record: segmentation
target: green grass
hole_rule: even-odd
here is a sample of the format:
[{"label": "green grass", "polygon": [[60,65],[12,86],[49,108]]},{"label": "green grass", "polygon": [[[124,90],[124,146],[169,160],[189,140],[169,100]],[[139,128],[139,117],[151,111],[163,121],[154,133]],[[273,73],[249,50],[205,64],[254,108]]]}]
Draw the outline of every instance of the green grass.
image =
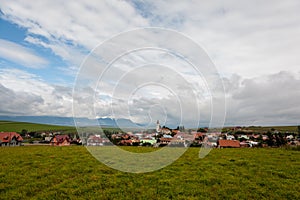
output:
[{"label": "green grass", "polygon": [[[0,119],[0,132],[19,132],[19,133],[24,129],[28,131],[29,132],[33,132],[52,131],[62,131],[65,133],[72,133],[76,132],[76,127],[68,126],[61,126],[55,125],[41,124],[33,123],[21,122],[5,121],[1,121]],[[99,127],[95,126],[91,126],[89,127],[80,127],[81,130],[85,132],[89,132],[96,133],[100,131]],[[116,128],[108,127],[104,127],[101,129],[105,130],[114,131],[120,131],[120,129]]]},{"label": "green grass", "polygon": [[[75,127],[67,126],[60,126],[54,125],[40,124],[23,122],[3,121],[0,120],[0,131],[7,132],[20,132],[24,129],[28,130],[29,132],[32,131],[40,132],[41,131],[58,131],[71,132],[75,132],[76,128]],[[279,131],[284,132],[288,131],[289,132],[298,132],[297,126],[286,126],[260,127],[257,126],[253,127],[249,127],[246,129],[252,130],[258,132],[265,132],[270,130],[273,128]],[[99,127],[82,127],[83,130],[87,132],[95,132],[99,131]],[[121,131],[118,128],[102,127],[103,129],[111,131]],[[130,129],[127,130],[125,127],[124,131],[130,131]],[[226,127],[223,129],[227,129],[231,127]]]},{"label": "green grass", "polygon": [[[179,159],[169,166],[158,171],[142,174],[136,174],[124,173],[110,168],[99,162],[81,146],[62,147],[40,146],[25,146],[21,147],[8,147],[0,148],[0,199],[300,199],[299,185],[300,173],[300,152],[291,150],[270,148],[262,149],[214,149],[203,159],[198,159],[199,148],[191,148]],[[138,152],[151,151],[151,148],[127,147],[128,150]]]},{"label": "green grass", "polygon": [[293,132],[297,133],[298,131],[298,127],[296,126],[261,126],[263,127],[257,126],[253,126],[251,127],[247,127],[247,129],[252,130],[258,132],[266,132],[272,130],[270,129],[274,129],[281,132]]},{"label": "green grass", "polygon": [[0,121],[0,122],[0,133],[1,131],[6,132],[20,132],[24,129],[25,129],[29,132],[34,131],[72,131],[76,131],[75,127],[65,126],[48,125],[44,124],[29,123],[23,122],[2,121]]}]

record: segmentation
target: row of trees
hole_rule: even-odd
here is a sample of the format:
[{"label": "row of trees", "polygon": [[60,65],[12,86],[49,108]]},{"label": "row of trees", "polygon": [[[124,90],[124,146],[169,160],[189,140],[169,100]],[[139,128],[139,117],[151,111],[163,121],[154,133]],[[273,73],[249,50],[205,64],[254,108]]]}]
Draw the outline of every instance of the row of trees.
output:
[{"label": "row of trees", "polygon": [[288,143],[287,142],[287,141],[282,133],[280,132],[277,134],[272,134],[269,130],[267,133],[268,138],[266,142],[268,146],[278,146],[276,147],[282,146]]}]

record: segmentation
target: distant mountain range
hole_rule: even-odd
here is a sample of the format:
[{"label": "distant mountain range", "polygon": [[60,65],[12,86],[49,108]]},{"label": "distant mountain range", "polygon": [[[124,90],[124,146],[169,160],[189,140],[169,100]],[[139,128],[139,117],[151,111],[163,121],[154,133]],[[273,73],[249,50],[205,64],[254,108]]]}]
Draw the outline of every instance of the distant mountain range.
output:
[{"label": "distant mountain range", "polygon": [[[22,122],[26,122],[44,124],[58,125],[69,126],[75,126],[74,118],[72,117],[66,117],[46,116],[0,116],[0,120],[15,121]],[[116,127],[125,128],[141,128],[146,126],[143,124],[137,124],[133,122],[129,119],[125,119],[99,118],[95,120],[90,119],[86,118],[76,118],[76,122],[78,126],[96,126],[100,124],[101,126],[118,128]],[[155,127],[154,123],[152,127]]]}]

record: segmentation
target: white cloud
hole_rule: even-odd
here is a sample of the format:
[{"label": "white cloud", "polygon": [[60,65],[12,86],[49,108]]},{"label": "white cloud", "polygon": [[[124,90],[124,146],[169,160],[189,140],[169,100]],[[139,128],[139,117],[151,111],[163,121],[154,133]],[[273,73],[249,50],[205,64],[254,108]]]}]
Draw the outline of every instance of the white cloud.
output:
[{"label": "white cloud", "polygon": [[[300,32],[300,23],[298,9],[300,4],[298,0],[283,1],[242,1],[212,1],[208,2],[196,1],[185,1],[175,4],[171,1],[103,1],[99,2],[87,1],[65,2],[62,5],[60,1],[26,2],[16,0],[3,2],[2,10],[6,18],[22,27],[27,28],[29,34],[26,41],[41,45],[52,50],[56,54],[78,66],[87,52],[103,41],[120,32],[138,27],[157,26],[176,29],[186,34],[199,43],[205,48],[222,73],[226,75],[236,73],[246,77],[254,77],[259,75],[278,72],[283,70],[298,71],[300,60],[297,55],[300,50],[300,40],[298,36]],[[42,40],[37,40],[34,36],[42,36]]]},{"label": "white cloud", "polygon": [[6,106],[1,106],[0,111],[0,115],[27,115],[36,114],[36,105],[39,104],[43,103],[43,99],[38,96],[24,92],[17,92],[17,93],[12,90],[8,88],[7,88],[0,83],[0,90],[2,95],[1,96],[0,101],[1,105],[5,105]]},{"label": "white cloud", "polygon": [[227,79],[226,87],[232,89],[228,91],[227,105],[228,103],[227,123],[234,125],[294,125],[299,123],[300,111],[300,106],[299,102],[300,96],[300,90],[299,88],[300,80],[299,76],[287,71],[284,71],[274,74],[247,79],[237,78],[235,75],[231,80]]},{"label": "white cloud", "polygon": [[[76,111],[78,117],[86,117],[93,118],[96,116],[105,116],[121,118],[123,117],[128,118],[137,123],[143,123],[154,122],[158,119],[165,120],[165,124],[169,126],[176,126],[180,121],[181,110],[180,106],[183,106],[182,124],[186,126],[193,126],[197,123],[196,108],[197,103],[192,94],[188,95],[177,91],[173,94],[156,86],[147,88],[132,94],[131,98],[119,98],[115,95],[111,105],[111,96],[104,96],[90,88],[83,88],[81,92],[75,94],[75,99],[72,100],[72,88],[47,84],[38,77],[23,71],[12,69],[2,69],[0,73],[0,85],[1,95],[0,102],[2,106],[0,110],[0,115],[33,115],[72,116],[72,101],[74,101],[75,108],[81,108]],[[300,95],[300,91],[297,87],[300,83],[300,77],[289,72],[281,72],[275,74],[248,79],[244,79],[237,75],[231,77],[224,80],[227,93],[227,112],[226,125],[293,125],[299,123],[300,106],[298,102]],[[198,104],[200,113],[200,121],[201,125],[208,125],[211,113],[211,106],[209,101],[202,101]],[[150,91],[152,96],[144,95]],[[95,94],[95,98],[91,98],[90,94]],[[165,97],[161,98],[162,91]],[[158,97],[152,92],[157,92]]]},{"label": "white cloud", "polygon": [[21,70],[15,69],[0,69],[0,81],[2,94],[0,99],[2,107],[0,114],[4,115],[8,113],[15,115],[42,115],[65,116],[72,116],[72,99],[71,88],[64,87],[60,86],[56,86],[45,83],[41,78],[37,76]]},{"label": "white cloud", "polygon": [[[28,2],[18,1],[10,1],[2,2],[2,10],[6,19],[27,29],[29,35],[26,41],[41,45],[52,50],[56,54],[60,56],[65,60],[77,65],[81,62],[86,52],[84,49],[90,50],[105,39],[109,38],[113,35],[125,30],[139,26],[147,26],[147,21],[136,13],[133,7],[125,1],[107,2],[103,1],[98,2],[88,1],[65,2],[57,1]],[[35,36],[42,36],[42,39],[36,39]],[[82,54],[79,59],[77,57]]]},{"label": "white cloud", "polygon": [[275,73],[284,70],[299,72],[300,59],[297,52],[300,52],[300,40],[298,36],[300,32],[299,8],[300,2],[295,0],[287,1],[240,1],[230,0],[228,1],[212,1],[208,2],[198,1],[184,1],[178,4],[173,4],[169,1],[156,1],[152,2],[136,1],[140,3],[147,5],[148,9],[145,9],[148,14],[149,20],[155,25],[166,27],[174,28],[188,35],[202,45],[206,50],[223,74],[228,75],[236,73],[246,77],[253,77],[264,74]]},{"label": "white cloud", "polygon": [[[64,71],[76,70],[87,52],[103,41],[120,32],[139,27],[156,26],[175,29],[185,34],[203,46],[218,68],[224,78],[228,107],[227,124],[240,124],[297,123],[300,111],[297,102],[299,98],[299,77],[293,74],[299,73],[300,59],[298,55],[300,51],[300,29],[299,10],[300,2],[296,0],[281,1],[277,0],[255,1],[193,1],[183,1],[175,3],[171,1],[75,1],[53,1],[26,2],[17,0],[2,2],[1,9],[6,19],[27,29],[28,34],[25,41],[35,45],[50,49],[73,67]],[[11,69],[2,71],[1,81],[3,90],[8,89],[11,94],[18,95],[24,99],[24,92],[30,94],[29,102],[36,98],[37,106],[28,109],[33,113],[70,115],[71,111],[70,103],[71,101],[70,88],[65,90],[46,83],[35,76]],[[91,117],[96,114],[90,105],[94,105],[100,109],[102,116],[109,116],[110,112],[107,101],[114,95],[110,94],[113,84],[110,80],[118,80],[122,74],[131,70],[132,66],[165,59],[161,64],[173,66],[173,70],[177,69],[184,74],[185,79],[199,83],[202,77],[197,77],[189,71],[179,70],[184,65],[163,55],[157,56],[149,53],[125,57],[119,61],[108,77],[100,93],[101,101],[94,103],[85,92],[94,92],[91,85],[81,90],[76,103],[84,105],[79,114]],[[145,113],[159,101],[173,118],[178,112],[176,104],[166,97],[160,99],[152,97],[145,91],[141,96],[132,108],[134,119],[143,121],[148,120]],[[158,82],[153,73],[145,70],[146,75],[142,73],[128,75],[119,89],[116,100],[118,112],[123,113],[124,106],[128,106],[126,96],[131,90],[147,76]],[[18,54],[7,53],[3,47],[14,45],[6,43],[0,46],[0,52],[8,59],[31,66],[30,63],[44,63],[31,53],[25,58],[22,53]],[[189,105],[186,110],[192,113],[194,108],[187,92],[191,89],[184,84],[177,83],[175,76],[170,77],[164,76],[173,84],[187,97],[182,99]],[[210,107],[205,103],[201,107],[205,120],[209,120]],[[89,76],[99,72],[98,65],[94,65],[95,69],[89,71]],[[14,44],[18,46],[19,51],[28,53],[28,49]],[[103,58],[111,56],[111,51],[103,52]],[[157,111],[161,115],[165,114],[156,106],[151,112]],[[130,43],[142,42],[136,38],[136,40],[131,39],[125,42]],[[115,44],[112,49],[116,52],[122,48]],[[170,36],[165,36],[159,40],[167,42]],[[166,70],[160,73],[168,74]],[[157,95],[162,91],[156,91]],[[155,92],[150,94],[155,96]]]},{"label": "white cloud", "polygon": [[23,46],[13,42],[1,39],[0,40],[0,57],[2,58],[29,68],[41,68],[45,67],[48,63],[48,61],[41,57],[36,54],[33,50],[23,47]]}]

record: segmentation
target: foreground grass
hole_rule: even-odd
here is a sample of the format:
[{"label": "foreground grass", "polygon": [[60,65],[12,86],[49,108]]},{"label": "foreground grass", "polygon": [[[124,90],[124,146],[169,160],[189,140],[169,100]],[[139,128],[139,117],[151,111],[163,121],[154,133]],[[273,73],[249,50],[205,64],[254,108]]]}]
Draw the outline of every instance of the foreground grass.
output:
[{"label": "foreground grass", "polygon": [[[299,187],[300,172],[300,152],[282,149],[216,149],[203,159],[198,159],[198,148],[191,148],[179,159],[171,165],[158,171],[144,174],[135,174],[125,173],[111,169],[99,162],[90,155],[84,147],[78,146],[67,147],[29,146],[11,147],[0,148],[0,199],[300,199]],[[140,152],[149,150],[142,148],[127,147],[131,150]]]}]

